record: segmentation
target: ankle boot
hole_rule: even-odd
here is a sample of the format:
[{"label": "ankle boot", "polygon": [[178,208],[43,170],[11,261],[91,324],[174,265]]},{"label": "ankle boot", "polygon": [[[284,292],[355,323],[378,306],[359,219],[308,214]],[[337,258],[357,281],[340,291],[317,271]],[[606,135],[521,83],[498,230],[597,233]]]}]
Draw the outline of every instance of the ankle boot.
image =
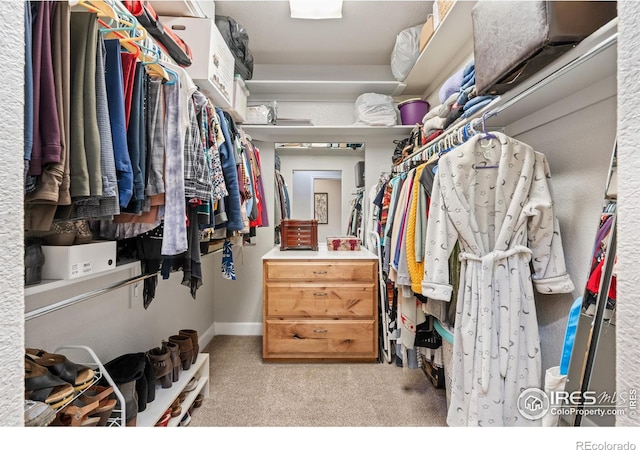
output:
[{"label": "ankle boot", "polygon": [[172,381],[176,383],[179,379],[181,367],[180,349],[178,344],[172,342],[166,341],[162,341],[165,346],[169,349],[171,356],[171,362],[173,367],[172,374]]},{"label": "ankle boot", "polygon": [[199,354],[199,344],[198,335],[196,330],[187,329],[179,330],[179,335],[187,336],[191,339],[193,348],[193,353],[192,364],[195,364]]},{"label": "ankle boot", "polygon": [[183,370],[189,370],[192,363],[193,355],[193,346],[192,342],[190,338],[186,336],[177,335],[169,336],[169,341],[178,344],[180,351],[180,356]]},{"label": "ankle boot", "polygon": [[147,353],[152,364],[157,380],[164,389],[172,387],[172,374],[173,366],[171,362],[171,355],[169,349],[164,345],[161,347],[157,347],[148,351]]},{"label": "ankle boot", "polygon": [[[144,375],[145,359],[144,352],[126,354],[122,355],[104,364],[104,368],[120,391],[125,401],[125,418],[127,426],[135,426],[138,410],[138,395],[139,393],[137,388],[138,382]],[[108,386],[108,381],[104,377],[100,382],[101,385]],[[117,408],[121,408],[118,404]]]}]

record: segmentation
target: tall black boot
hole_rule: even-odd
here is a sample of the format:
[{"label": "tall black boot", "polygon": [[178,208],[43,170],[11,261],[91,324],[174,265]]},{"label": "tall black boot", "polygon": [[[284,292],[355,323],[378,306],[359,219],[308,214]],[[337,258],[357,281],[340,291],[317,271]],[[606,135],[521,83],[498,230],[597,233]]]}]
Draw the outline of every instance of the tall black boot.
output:
[{"label": "tall black boot", "polygon": [[[135,426],[139,407],[139,402],[143,402],[146,408],[147,396],[147,389],[146,382],[144,383],[144,397],[140,399],[141,390],[138,387],[138,381],[144,377],[145,363],[145,354],[141,352],[139,353],[131,353],[122,355],[110,361],[104,365],[105,369],[123,395],[125,402],[125,414],[127,426]],[[103,379],[101,383],[108,386],[108,383]],[[117,404],[116,408],[121,407]]]},{"label": "tall black boot", "polygon": [[155,400],[156,390],[156,376],[151,361],[145,353],[145,363],[144,378],[146,379],[147,389],[147,403],[153,402]]}]

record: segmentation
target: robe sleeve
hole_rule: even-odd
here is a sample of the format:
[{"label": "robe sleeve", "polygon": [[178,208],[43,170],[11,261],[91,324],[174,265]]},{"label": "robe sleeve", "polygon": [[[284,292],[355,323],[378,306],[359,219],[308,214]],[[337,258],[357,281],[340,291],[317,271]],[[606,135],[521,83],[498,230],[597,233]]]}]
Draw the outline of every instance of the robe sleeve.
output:
[{"label": "robe sleeve", "polygon": [[550,177],[550,171],[546,157],[540,153],[536,153],[536,161],[534,171],[534,179],[532,183],[526,213],[529,217],[528,224],[528,245],[532,252],[531,264],[533,269],[532,280],[537,291],[546,294],[569,293],[576,289],[566,269],[561,236],[558,221],[554,213],[551,193],[548,181]]},{"label": "robe sleeve", "polygon": [[445,205],[440,187],[440,178],[439,174],[435,177],[429,211],[427,226],[427,234],[425,242],[425,268],[422,283],[422,295],[435,300],[450,301],[453,289],[449,277],[449,257],[458,238],[458,233],[451,221]]}]

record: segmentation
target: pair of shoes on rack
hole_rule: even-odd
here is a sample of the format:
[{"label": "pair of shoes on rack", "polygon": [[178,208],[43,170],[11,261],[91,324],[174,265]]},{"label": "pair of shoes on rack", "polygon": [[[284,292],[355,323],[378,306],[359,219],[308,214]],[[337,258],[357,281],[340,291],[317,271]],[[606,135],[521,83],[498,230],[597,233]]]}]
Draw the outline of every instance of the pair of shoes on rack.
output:
[{"label": "pair of shoes on rack", "polygon": [[72,362],[62,354],[54,354],[41,349],[30,348],[26,348],[25,357],[37,364],[45,368],[54,375],[73,386],[75,391],[81,391],[94,383],[94,379],[96,374],[94,370],[86,366]]},{"label": "pair of shoes on rack", "polygon": [[183,427],[185,427],[189,425],[191,420],[191,416],[189,412],[187,412],[182,418],[178,426]]},{"label": "pair of shoes on rack", "polygon": [[95,373],[92,369],[68,360],[64,355],[50,353],[41,349],[27,348],[25,354],[25,396],[27,400],[39,401],[47,404],[55,410],[61,408],[70,402],[76,393],[85,389],[95,382]]},{"label": "pair of shoes on rack", "polygon": [[181,401],[179,401],[179,398],[176,398],[170,407],[171,411],[171,417],[176,417],[180,416],[182,412]]},{"label": "pair of shoes on rack", "polygon": [[169,422],[172,417],[172,408],[168,408],[165,412],[161,418],[155,425],[157,427],[167,427]]},{"label": "pair of shoes on rack", "polygon": [[114,391],[113,387],[94,386],[88,389],[68,405],[63,408],[57,413],[56,418],[52,423],[53,426],[107,426],[110,416],[116,405],[116,400],[110,397]]},{"label": "pair of shoes on rack", "polygon": [[43,402],[30,400],[24,400],[24,426],[31,427],[48,426],[56,417],[56,412],[51,406]]},{"label": "pair of shoes on rack", "polygon": [[169,337],[169,341],[178,344],[180,352],[180,357],[183,370],[189,370],[190,366],[196,362],[199,354],[199,340],[197,331],[192,329],[180,329],[177,335],[173,335]]},{"label": "pair of shoes on rack", "polygon": [[163,340],[161,346],[151,349],[147,353],[156,376],[156,380],[164,389],[171,388],[173,383],[179,380],[181,370],[189,370],[191,366],[197,359],[199,349],[197,331],[184,329],[176,335],[171,335],[167,341]]}]

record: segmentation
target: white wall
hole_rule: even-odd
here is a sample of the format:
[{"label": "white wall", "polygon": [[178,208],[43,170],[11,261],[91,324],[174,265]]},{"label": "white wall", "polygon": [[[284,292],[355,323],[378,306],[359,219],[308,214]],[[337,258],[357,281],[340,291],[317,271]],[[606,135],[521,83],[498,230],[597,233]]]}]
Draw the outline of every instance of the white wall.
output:
[{"label": "white wall", "polygon": [[[338,150],[341,156],[311,155],[298,153],[292,154],[283,152],[279,153],[281,164],[281,172],[289,188],[289,194],[298,202],[302,197],[303,208],[296,210],[302,214],[305,206],[307,206],[307,217],[294,217],[292,218],[308,219],[313,218],[312,202],[305,199],[310,199],[313,188],[312,184],[302,184],[302,191],[298,192],[297,184],[293,177],[294,171],[311,171],[310,177],[320,177],[322,172],[329,171],[337,171],[341,173],[342,193],[338,200],[330,198],[330,202],[337,201],[340,206],[342,220],[341,225],[342,235],[346,230],[346,222],[351,211],[351,201],[353,197],[352,193],[355,192],[355,176],[354,167],[357,162],[362,160],[366,157],[360,152],[355,152],[348,150]],[[268,198],[274,198],[268,194]],[[273,189],[273,185],[268,188]]]},{"label": "white wall", "polygon": [[[143,282],[117,289],[69,307],[27,321],[25,325],[25,346],[53,351],[59,346],[72,344],[87,345],[93,349],[103,363],[124,353],[143,352],[161,345],[161,341],[183,329],[196,329],[203,346],[213,338],[213,320],[214,279],[219,278],[220,265],[215,264],[216,255],[204,255],[202,259],[203,285],[198,289],[195,300],[191,296],[188,287],[181,284],[183,272],[175,272],[165,281],[159,275],[155,298],[145,311],[142,302]],[[28,311],[87,292],[104,287],[139,274],[139,268],[129,272],[107,275],[88,281],[26,297],[25,302]]]},{"label": "white wall", "polygon": [[567,268],[577,289],[571,294],[549,296],[536,294],[536,302],[541,340],[543,371],[549,367],[559,365],[569,309],[575,299],[583,294],[588,274],[591,255],[602,210],[605,188],[615,137],[616,98],[610,97],[593,105],[566,116],[558,118],[544,125],[514,136],[547,156],[551,172],[551,184],[556,214],[559,220]]},{"label": "white wall", "polygon": [[0,101],[4,118],[0,123],[0,153],[2,161],[2,194],[0,198],[0,244],[2,248],[0,259],[0,361],[2,368],[0,372],[0,426],[17,426],[23,423],[24,376],[23,367],[23,285],[24,281],[23,252],[23,227],[22,180],[24,147],[23,146],[23,95],[24,75],[22,62],[24,58],[23,27],[24,7],[23,2],[6,2],[0,9],[0,63],[3,69],[3,81],[0,85]]},{"label": "white wall", "polygon": [[[640,97],[637,87],[640,76],[640,62],[637,57],[640,52],[640,40],[637,29],[637,24],[640,19],[640,3],[627,0],[618,2],[619,23],[618,76],[618,128],[619,188],[618,259],[616,360],[617,392],[627,392],[640,387],[640,329],[640,304],[638,292],[640,281],[640,242],[637,237],[640,226],[640,200],[638,194],[640,190],[640,158],[638,154],[638,144],[640,140],[640,112],[637,107]],[[616,425],[638,426],[638,418],[625,415],[617,418]]]},{"label": "white wall", "polygon": [[321,243],[325,242],[327,236],[344,236],[346,233],[346,223],[349,217],[342,217],[342,184],[340,179],[330,179],[314,178],[314,193],[327,193],[328,198],[327,213],[328,224],[318,224],[318,242]]}]

